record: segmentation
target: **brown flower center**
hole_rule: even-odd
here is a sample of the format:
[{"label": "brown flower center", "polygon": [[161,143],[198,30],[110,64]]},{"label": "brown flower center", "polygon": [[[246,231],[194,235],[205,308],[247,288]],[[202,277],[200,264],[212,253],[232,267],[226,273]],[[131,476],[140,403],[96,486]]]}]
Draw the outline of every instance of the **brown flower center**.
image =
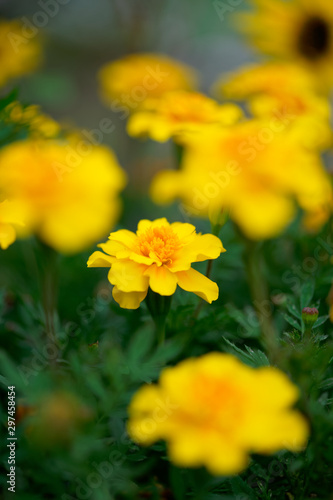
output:
[{"label": "brown flower center", "polygon": [[314,16],[309,18],[308,18],[301,28],[298,41],[298,49],[302,56],[311,61],[314,61],[326,55],[329,51],[331,43],[331,33],[330,26],[326,20],[318,16]]}]

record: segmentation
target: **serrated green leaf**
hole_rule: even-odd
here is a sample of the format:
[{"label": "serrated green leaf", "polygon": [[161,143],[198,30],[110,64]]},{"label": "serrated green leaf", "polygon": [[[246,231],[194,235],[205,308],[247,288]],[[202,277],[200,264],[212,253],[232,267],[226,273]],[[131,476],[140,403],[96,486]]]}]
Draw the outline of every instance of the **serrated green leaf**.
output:
[{"label": "serrated green leaf", "polygon": [[281,312],[281,314],[286,321],[294,328],[300,331],[302,331],[302,327],[300,323],[295,319],[289,315],[283,312]]}]

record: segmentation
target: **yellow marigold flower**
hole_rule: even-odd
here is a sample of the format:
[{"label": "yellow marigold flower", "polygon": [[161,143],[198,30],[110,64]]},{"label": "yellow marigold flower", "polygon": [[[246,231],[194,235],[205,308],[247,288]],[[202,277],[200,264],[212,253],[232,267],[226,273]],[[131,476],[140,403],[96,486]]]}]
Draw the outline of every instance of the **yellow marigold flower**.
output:
[{"label": "yellow marigold flower", "polygon": [[177,222],[170,224],[164,217],[153,221],[141,220],[138,225],[136,233],[126,230],[120,230],[110,234],[109,241],[99,245],[105,253],[98,251],[92,254],[88,262],[88,267],[110,267],[108,278],[113,287],[113,297],[123,309],[136,309],[145,298],[149,288],[154,292],[164,296],[169,296],[175,293],[177,286],[187,291],[192,292],[210,303],[218,298],[218,285],[191,267],[192,263],[216,258],[225,250],[219,238],[210,234],[197,234],[194,226],[190,224]]},{"label": "yellow marigold flower", "polygon": [[159,98],[166,92],[176,90],[192,90],[196,85],[196,78],[192,69],[164,55],[159,54],[141,53],[139,54],[132,54],[123,58],[107,64],[100,70],[99,74],[102,96],[107,104],[111,104],[115,110],[119,108],[127,108],[130,112],[140,108],[147,98]]},{"label": "yellow marigold flower", "polygon": [[24,218],[25,228],[20,233],[24,236],[33,233],[50,246],[61,252],[78,252],[92,244],[108,232],[117,219],[120,208],[118,194],[125,184],[125,175],[112,152],[106,147],[93,145],[74,139],[68,141],[46,140],[37,141],[32,139],[14,143],[4,148],[0,153],[0,195],[13,201]]},{"label": "yellow marigold flower", "polygon": [[290,63],[276,62],[267,62],[262,64],[254,64],[248,65],[226,75],[222,75],[213,86],[213,92],[218,95],[222,95],[225,98],[239,100],[243,100],[254,95],[261,94],[275,94],[276,92],[293,93],[302,90],[311,91],[315,92],[315,83],[314,76],[303,68]]},{"label": "yellow marigold flower", "polygon": [[279,120],[284,124],[291,126],[296,122],[302,121],[304,128],[307,132],[304,143],[309,147],[314,147],[320,149],[327,149],[332,142],[332,135],[330,123],[331,115],[330,101],[325,97],[319,95],[315,92],[313,78],[306,70],[290,64],[267,63],[262,65],[250,66],[230,75],[227,79],[219,81],[215,87],[217,92],[221,93],[225,97],[236,99],[247,99],[247,105],[253,116],[261,118],[271,117]]},{"label": "yellow marigold flower", "polygon": [[4,250],[8,248],[16,239],[16,232],[14,226],[18,225],[23,226],[23,222],[17,214],[15,209],[14,204],[6,200],[0,204],[0,247]]},{"label": "yellow marigold flower", "polygon": [[333,4],[325,0],[314,1],[310,0],[251,0],[255,10],[243,13],[236,16],[237,25],[242,32],[246,34],[256,48],[262,52],[279,60],[291,62],[311,72],[316,77],[317,87],[326,91],[333,85]]},{"label": "yellow marigold flower", "polygon": [[128,121],[127,128],[129,135],[135,137],[145,135],[156,141],[164,142],[176,136],[185,132],[199,132],[203,126],[212,125],[229,125],[235,123],[242,115],[240,108],[232,104],[219,105],[216,101],[196,92],[178,91],[174,91],[165,94],[159,99],[147,102],[143,109],[132,115]]},{"label": "yellow marigold flower", "polygon": [[7,116],[7,120],[10,122],[16,123],[20,125],[28,126],[30,130],[30,135],[39,138],[53,138],[59,135],[61,131],[61,128],[59,124],[49,116],[42,113],[39,106],[35,105],[32,105],[25,107],[18,101],[14,101],[4,109]]},{"label": "yellow marigold flower", "polygon": [[291,221],[295,214],[295,200],[305,211],[311,211],[331,199],[331,185],[318,154],[303,148],[301,137],[308,132],[302,127],[300,131],[295,127],[291,130],[285,127],[277,120],[250,120],[228,128],[204,131],[197,137],[188,137],[184,140],[186,146],[181,169],[176,171],[161,171],[154,179],[151,188],[151,194],[154,201],[161,204],[169,203],[179,197],[183,202],[185,210],[192,214],[207,217],[210,213],[218,212],[222,209],[227,209],[231,217],[251,240],[277,236]]},{"label": "yellow marigold flower", "polygon": [[41,48],[39,43],[35,38],[29,39],[25,37],[22,32],[22,26],[20,22],[15,20],[11,21],[2,20],[0,23],[0,45],[1,49],[0,54],[0,86],[4,86],[10,79],[19,77],[32,71],[39,65],[41,58]]},{"label": "yellow marigold flower", "polygon": [[309,431],[307,423],[302,415],[290,407],[297,401],[299,394],[297,387],[293,385],[284,373],[273,367],[266,367],[255,369],[245,365],[232,355],[220,353],[210,353],[198,358],[191,358],[181,362],[177,366],[164,369],[160,376],[159,384],[145,385],[134,396],[129,408],[128,431],[133,440],[142,445],[150,445],[161,438],[167,441],[169,458],[175,465],[183,467],[194,467],[205,466],[212,474],[221,475],[237,474],[246,468],[249,462],[249,453],[271,454],[281,449],[300,451],[306,444]]}]

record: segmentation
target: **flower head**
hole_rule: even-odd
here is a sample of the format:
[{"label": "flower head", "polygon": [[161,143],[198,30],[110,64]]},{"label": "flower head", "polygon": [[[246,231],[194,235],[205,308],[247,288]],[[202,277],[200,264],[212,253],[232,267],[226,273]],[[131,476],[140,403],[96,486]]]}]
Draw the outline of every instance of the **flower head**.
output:
[{"label": "flower head", "polygon": [[113,287],[113,296],[122,308],[137,309],[148,293],[148,288],[163,296],[170,296],[176,291],[177,285],[187,291],[193,292],[210,303],[218,298],[218,288],[216,284],[192,268],[190,264],[210,259],[216,259],[224,249],[220,240],[216,236],[196,234],[195,228],[192,224],[178,222],[170,224],[164,217],[153,221],[145,220],[140,220],[136,233],[126,230],[120,230],[110,234],[109,241],[104,244],[99,245],[105,253],[98,251],[91,255],[88,262],[88,267],[110,267],[108,278]]},{"label": "flower head", "polygon": [[331,186],[327,175],[320,161],[319,155],[307,150],[303,144],[307,131],[304,127],[281,128],[281,124],[268,120],[250,120],[227,128],[204,131],[197,137],[188,137],[184,140],[185,150],[181,169],[177,171],[161,171],[154,179],[151,188],[152,199],[157,203],[168,203],[179,197],[183,202],[185,209],[190,213],[207,217],[210,212],[218,212],[226,208],[230,216],[248,237],[255,239],[269,238],[277,235],[290,223],[295,214],[295,200],[306,211],[311,212],[331,199]]},{"label": "flower head", "polygon": [[220,105],[215,101],[198,92],[177,91],[164,94],[160,99],[152,99],[146,103],[143,109],[132,115],[129,120],[127,128],[129,135],[136,137],[137,136],[148,135],[151,139],[162,142],[185,132],[199,132],[202,128],[208,125],[229,125],[234,123],[239,119],[242,114],[241,110],[236,105],[230,104]]},{"label": "flower head", "polygon": [[4,148],[0,154],[0,196],[14,201],[18,211],[24,219],[25,225],[19,233],[23,236],[33,233],[50,246],[62,252],[77,252],[87,247],[103,236],[116,221],[120,210],[118,194],[125,184],[125,175],[112,152],[106,147],[88,144],[75,138],[67,141],[49,140],[27,140],[14,143]]},{"label": "flower head", "polygon": [[333,85],[333,70],[332,66],[333,48],[333,4],[325,0],[314,1],[310,0],[251,0],[255,10],[237,15],[237,24],[240,30],[246,34],[256,48],[274,58],[279,60],[291,62],[311,72],[316,78],[318,89],[327,90]]},{"label": "flower head", "polygon": [[0,86],[3,86],[11,79],[19,77],[34,70],[38,65],[41,58],[41,48],[39,42],[35,39],[28,39],[23,36],[21,23],[15,20],[11,21],[4,21],[0,21],[0,45],[1,49],[0,54]]},{"label": "flower head", "polygon": [[192,90],[195,86],[195,78],[193,70],[183,64],[164,55],[145,53],[139,54],[132,54],[123,58],[107,64],[100,70],[99,79],[103,98],[108,103],[114,104],[115,108],[124,107],[131,111],[135,111],[141,107],[147,98],[159,98],[166,92],[176,90]]},{"label": "flower head", "polygon": [[160,439],[167,440],[169,459],[176,465],[186,467],[206,466],[211,473],[219,475],[237,474],[248,466],[250,452],[268,454],[284,449],[299,451],[305,446],[308,435],[308,424],[299,412],[290,408],[300,396],[298,390],[281,371],[272,367],[253,369],[243,364],[236,358],[228,354],[211,353],[198,358],[188,359],[171,368],[167,368],[162,371],[158,385],[145,385],[134,396],[129,408],[128,431],[133,440],[142,445],[149,445]]},{"label": "flower head", "polygon": [[17,214],[14,204],[6,200],[0,204],[0,247],[4,250],[8,248],[16,239],[16,235],[15,226],[24,226],[23,222]]},{"label": "flower head", "polygon": [[267,118],[281,122],[281,127],[297,125],[301,123],[303,127],[302,131],[307,130],[305,142],[306,146],[321,150],[328,148],[332,142],[332,133],[330,124],[331,116],[330,104],[327,98],[318,94],[315,90],[313,75],[311,75],[303,68],[284,63],[267,63],[262,65],[250,66],[230,75],[227,79],[220,80],[215,86],[216,90],[226,97],[234,99],[246,100],[247,107],[253,116],[261,118]]}]

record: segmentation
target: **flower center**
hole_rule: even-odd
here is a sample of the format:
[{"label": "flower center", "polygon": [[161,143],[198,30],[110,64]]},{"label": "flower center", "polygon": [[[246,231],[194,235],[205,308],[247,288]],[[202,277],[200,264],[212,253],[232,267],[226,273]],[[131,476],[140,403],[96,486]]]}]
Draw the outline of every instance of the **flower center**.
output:
[{"label": "flower center", "polygon": [[170,227],[164,226],[159,226],[161,227],[149,228],[143,234],[139,235],[137,244],[139,253],[147,257],[154,258],[165,264],[171,263],[174,253],[182,246],[179,238]]},{"label": "flower center", "polygon": [[331,36],[330,27],[326,20],[318,16],[313,16],[306,21],[302,27],[299,35],[298,44],[298,48],[302,56],[312,61],[314,61],[326,55],[330,48],[331,40]]}]

